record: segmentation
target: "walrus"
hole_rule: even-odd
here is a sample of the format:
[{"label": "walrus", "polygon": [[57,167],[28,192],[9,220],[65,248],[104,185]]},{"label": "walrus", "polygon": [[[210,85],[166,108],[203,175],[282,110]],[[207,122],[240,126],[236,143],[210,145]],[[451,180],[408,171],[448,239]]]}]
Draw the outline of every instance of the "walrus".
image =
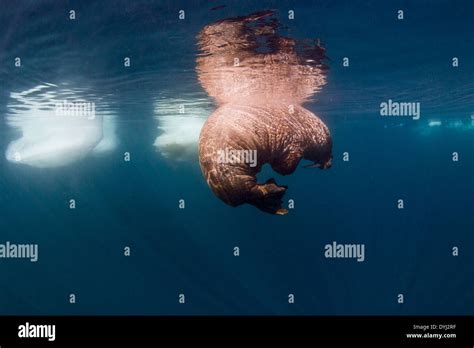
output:
[{"label": "walrus", "polygon": [[[287,186],[279,186],[272,178],[261,184],[257,183],[256,177],[265,163],[269,164],[274,171],[282,175],[288,175],[294,172],[302,158],[313,162],[312,167],[330,168],[332,160],[332,140],[328,129],[324,123],[312,113],[300,106],[296,106],[293,112],[289,114],[287,105],[255,105],[227,104],[220,107],[209,117],[200,134],[199,147],[199,156],[201,169],[209,186],[216,195],[226,203],[232,206],[236,206],[246,203],[252,204],[261,210],[269,213],[282,215],[288,212],[281,205]],[[232,163],[219,163],[218,158],[221,149],[246,150],[255,150],[257,154],[257,165],[253,167],[247,163],[236,161]]]},{"label": "walrus", "polygon": [[[293,39],[279,36],[276,31],[278,24],[273,17],[274,11],[263,11],[251,15],[223,20],[206,26],[201,30],[197,37],[200,52],[196,60],[196,69],[199,82],[208,94],[215,99],[218,104],[237,102],[246,103],[277,100],[300,105],[310,100],[311,96],[322,88],[326,83],[326,73],[328,66],[322,62],[325,57],[325,49],[319,45],[312,43],[300,43]],[[261,53],[262,49],[269,52]]]},{"label": "walrus", "polygon": [[[267,162],[274,171],[282,175],[288,175],[294,172],[301,160],[305,159],[314,162],[308,167],[330,168],[332,161],[332,140],[329,130],[323,121],[302,105],[326,83],[326,65],[321,61],[325,58],[324,49],[318,45],[307,45],[303,48],[293,39],[279,36],[276,31],[278,24],[271,10],[224,20],[205,26],[198,36],[198,44],[202,52],[197,58],[197,73],[200,84],[219,106],[205,122],[199,137],[199,160],[201,169],[207,183],[216,196],[233,207],[248,203],[267,213],[283,215],[288,212],[282,205],[282,198],[288,186],[280,185],[272,178],[263,183],[258,183],[256,176]],[[255,163],[249,161],[249,153],[257,156]],[[222,153],[229,151],[231,155],[222,160]]]}]

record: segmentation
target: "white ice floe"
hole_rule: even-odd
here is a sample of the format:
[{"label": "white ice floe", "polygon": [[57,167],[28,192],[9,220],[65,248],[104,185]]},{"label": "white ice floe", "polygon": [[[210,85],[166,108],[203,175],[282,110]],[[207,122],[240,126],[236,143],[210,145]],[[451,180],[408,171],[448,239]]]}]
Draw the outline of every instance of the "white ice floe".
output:
[{"label": "white ice floe", "polygon": [[116,146],[115,127],[115,121],[113,116],[96,114],[95,106],[88,109],[89,113],[58,111],[58,106],[65,100],[73,105],[85,105],[86,101],[75,95],[73,90],[58,90],[55,85],[42,85],[19,93],[11,93],[11,99],[8,105],[9,112],[7,116],[7,124],[18,132],[20,137],[10,142],[5,152],[6,159],[14,163],[27,165],[40,168],[45,168],[65,166],[78,161],[93,153],[101,153],[112,150]]},{"label": "white ice floe", "polygon": [[442,122],[438,120],[430,120],[428,124],[429,127],[434,127],[441,126],[442,124]]},{"label": "white ice floe", "polygon": [[158,126],[159,134],[155,140],[154,145],[160,154],[167,159],[171,161],[184,161],[192,159],[193,157],[197,158],[197,151],[200,132],[205,122],[208,115],[212,112],[213,108],[208,99],[201,99],[197,98],[189,99],[179,99],[167,98],[156,101],[155,106],[155,118],[158,122]]}]

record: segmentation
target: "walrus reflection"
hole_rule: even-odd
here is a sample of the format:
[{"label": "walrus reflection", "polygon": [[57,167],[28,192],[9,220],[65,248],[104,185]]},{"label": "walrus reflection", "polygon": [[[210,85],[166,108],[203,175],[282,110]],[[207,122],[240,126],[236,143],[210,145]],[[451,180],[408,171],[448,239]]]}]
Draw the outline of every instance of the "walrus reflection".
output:
[{"label": "walrus reflection", "polygon": [[[288,187],[279,184],[272,178],[258,184],[256,176],[267,162],[274,171],[282,175],[293,174],[302,158],[313,162],[309,167],[330,168],[332,159],[332,141],[329,130],[323,122],[310,111],[301,106],[306,101],[326,83],[325,74],[327,67],[321,62],[324,57],[324,50],[319,45],[299,52],[296,40],[281,37],[276,34],[277,22],[269,11],[242,17],[220,21],[205,27],[198,36],[199,43],[202,53],[197,59],[197,70],[200,83],[220,106],[208,119],[202,128],[199,140],[199,157],[201,169],[210,188],[222,200],[233,207],[248,203],[267,213],[283,215],[288,212],[282,205],[282,199]],[[242,153],[246,154],[256,152],[257,160],[251,164],[245,156],[236,156]],[[221,153],[230,149],[231,156],[222,161]],[[260,49],[263,41],[265,49],[263,54]]]}]

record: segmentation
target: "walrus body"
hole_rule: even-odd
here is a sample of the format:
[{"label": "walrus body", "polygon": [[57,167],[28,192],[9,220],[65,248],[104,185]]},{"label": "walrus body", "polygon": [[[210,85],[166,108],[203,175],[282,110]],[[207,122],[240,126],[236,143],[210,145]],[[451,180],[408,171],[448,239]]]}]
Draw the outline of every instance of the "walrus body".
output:
[{"label": "walrus body", "polygon": [[[272,103],[268,105],[253,105],[227,104],[220,107],[209,117],[201,132],[199,144],[199,155],[201,168],[208,184],[215,194],[229,205],[236,206],[246,203],[251,204],[266,212],[276,214],[283,214],[287,212],[281,205],[281,199],[286,190],[287,186],[278,186],[273,179],[261,184],[257,183],[256,176],[265,163],[269,163],[273,170],[282,175],[287,175],[294,172],[302,158],[313,161],[316,166],[327,169],[331,164],[332,142],[329,131],[322,121],[309,111],[298,105],[289,111],[288,105],[284,104],[276,105]],[[257,155],[257,161],[254,167],[249,162],[236,161],[229,163],[218,161],[219,153],[228,149],[243,151],[255,151]]]}]

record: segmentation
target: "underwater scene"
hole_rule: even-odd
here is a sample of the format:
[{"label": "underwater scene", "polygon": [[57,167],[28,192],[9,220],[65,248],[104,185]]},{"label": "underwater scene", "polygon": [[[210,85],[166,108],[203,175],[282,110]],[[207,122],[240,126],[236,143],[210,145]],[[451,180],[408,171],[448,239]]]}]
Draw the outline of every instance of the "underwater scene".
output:
[{"label": "underwater scene", "polygon": [[98,1],[0,0],[0,315],[474,315],[474,1],[436,0],[233,1],[137,0]]}]

